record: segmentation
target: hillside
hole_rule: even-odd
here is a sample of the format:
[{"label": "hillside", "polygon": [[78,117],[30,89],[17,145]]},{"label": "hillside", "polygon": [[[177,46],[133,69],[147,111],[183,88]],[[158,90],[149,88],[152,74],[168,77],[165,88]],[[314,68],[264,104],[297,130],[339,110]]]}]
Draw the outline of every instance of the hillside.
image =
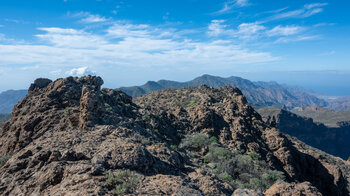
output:
[{"label": "hillside", "polygon": [[331,110],[321,107],[317,106],[313,106],[311,107],[300,107],[294,108],[290,111],[301,116],[312,118],[315,122],[322,123],[329,127],[339,127],[339,123],[341,122],[350,121],[350,110],[343,111],[339,111]]},{"label": "hillside", "polygon": [[288,111],[277,108],[271,107],[264,107],[257,110],[263,117],[265,121],[269,124],[274,124],[277,128],[283,132],[295,137],[309,145],[315,147],[333,155],[341,157],[346,160],[347,160],[350,155],[350,126],[332,127],[328,127],[321,123],[314,122],[314,120],[310,118],[300,116]]},{"label": "hillside", "polygon": [[327,103],[323,100],[318,98],[303,91],[296,91],[291,88],[290,89],[283,85],[279,85],[278,83],[274,82],[252,82],[248,80],[238,77],[231,77],[225,78],[214,76],[204,75],[187,82],[178,82],[163,80],[156,82],[150,81],[145,84],[141,86],[128,87],[124,87],[120,88],[120,90],[131,96],[136,97],[153,91],[170,88],[178,88],[193,87],[203,85],[205,85],[216,88],[224,86],[233,86],[238,88],[242,90],[243,94],[247,97],[249,103],[256,106],[274,106],[282,108],[284,107],[291,108],[298,106],[302,106],[317,105],[326,106]]},{"label": "hillside", "polygon": [[0,113],[5,114],[11,113],[13,106],[27,94],[27,90],[9,90],[0,93]]},{"label": "hillside", "polygon": [[328,102],[328,108],[330,108],[334,110],[350,110],[350,96],[346,96],[344,97],[339,97],[335,99],[329,99],[325,100]]},{"label": "hillside", "polygon": [[100,88],[104,81],[99,77],[86,76],[81,78],[70,77],[53,81],[46,79],[38,79],[32,84],[26,97],[14,107],[12,119],[5,124],[0,133],[1,168],[0,195],[7,195],[194,195],[242,195],[244,191],[254,195],[263,192],[267,196],[293,193],[293,195],[349,195],[350,166],[347,162],[306,145],[296,139],[287,136],[262,121],[261,117],[249,104],[239,89],[232,87],[211,88],[204,86],[182,89],[171,89],[155,92],[133,99],[121,91]]}]

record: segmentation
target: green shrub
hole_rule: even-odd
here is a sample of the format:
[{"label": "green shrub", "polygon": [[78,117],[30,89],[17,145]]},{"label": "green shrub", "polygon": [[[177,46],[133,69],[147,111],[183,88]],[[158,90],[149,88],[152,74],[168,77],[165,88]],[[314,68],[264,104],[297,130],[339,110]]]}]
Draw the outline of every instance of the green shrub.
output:
[{"label": "green shrub", "polygon": [[232,157],[232,153],[229,151],[223,148],[219,147],[214,147],[210,149],[208,153],[205,157],[206,162],[215,162],[213,163],[221,162],[227,160],[228,160]]},{"label": "green shrub", "polygon": [[113,108],[107,103],[103,104],[105,105],[105,109],[108,111],[113,111]]},{"label": "green shrub", "polygon": [[147,121],[151,118],[146,114],[142,116],[142,119],[145,121]]},{"label": "green shrub", "polygon": [[222,172],[224,173],[219,174],[218,178],[219,176],[219,180],[220,179],[225,182],[232,183],[234,183],[234,181],[233,177],[226,172]]},{"label": "green shrub", "polygon": [[216,137],[212,136],[211,138],[210,136],[210,140],[211,144],[219,144],[218,139]]},{"label": "green shrub", "polygon": [[210,140],[208,136],[204,134],[200,133],[198,133],[193,135],[187,136],[183,139],[181,144],[180,145],[181,148],[189,149],[194,150],[199,150],[210,145]]},{"label": "green shrub", "polygon": [[0,168],[4,166],[6,162],[10,159],[12,155],[10,154],[5,154],[1,156],[0,159]]},{"label": "green shrub", "polygon": [[271,186],[271,185],[277,181],[281,181],[284,180],[284,176],[283,172],[282,172],[275,170],[269,170],[261,176],[261,179],[266,183]]},{"label": "green shrub", "polygon": [[227,182],[235,188],[247,188],[262,191],[264,191],[270,187],[274,183],[279,180],[283,180],[284,176],[282,172],[274,170],[269,170],[269,168],[265,162],[259,160],[259,155],[255,153],[249,153],[248,155],[244,155],[237,151],[231,152],[228,150],[221,147],[211,145],[208,153],[204,157],[204,163],[210,163],[210,167],[209,171],[215,174],[220,180]]},{"label": "green shrub", "polygon": [[71,112],[72,108],[71,107],[67,107],[64,109],[64,114],[66,118]]},{"label": "green shrub", "polygon": [[142,136],[141,140],[141,144],[145,145],[149,145],[151,143],[150,139],[143,136]]},{"label": "green shrub", "polygon": [[119,170],[113,173],[108,173],[106,177],[107,178],[106,181],[110,186],[114,187],[112,191],[113,194],[118,195],[122,195],[132,193],[136,188],[139,182],[137,175],[135,172],[128,170]]},{"label": "green shrub", "polygon": [[249,156],[254,160],[258,160],[259,159],[259,155],[253,152],[249,153],[248,156]]},{"label": "green shrub", "polygon": [[197,104],[195,100],[193,100],[185,107],[190,108],[195,107]]},{"label": "green shrub", "polygon": [[178,151],[178,147],[175,145],[171,145],[170,148],[175,151]]}]

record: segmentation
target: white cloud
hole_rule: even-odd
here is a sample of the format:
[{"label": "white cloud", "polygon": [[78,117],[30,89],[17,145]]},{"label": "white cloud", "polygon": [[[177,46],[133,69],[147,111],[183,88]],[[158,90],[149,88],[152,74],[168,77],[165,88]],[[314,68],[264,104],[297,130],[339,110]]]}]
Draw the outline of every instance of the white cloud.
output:
[{"label": "white cloud", "polygon": [[265,27],[264,26],[257,23],[243,23],[238,26],[238,30],[237,34],[238,34],[240,38],[245,39],[251,39],[256,38],[261,31],[265,29]]},{"label": "white cloud", "polygon": [[108,19],[97,14],[95,15],[88,12],[79,12],[71,16],[81,18],[80,22],[85,23],[98,23],[107,21]]},{"label": "white cloud", "polygon": [[90,75],[96,75],[96,73],[92,71],[90,71],[88,67],[81,67],[77,68],[74,68],[66,72],[67,75],[72,76],[77,76],[81,77],[79,76]]},{"label": "white cloud", "polygon": [[[163,29],[143,24],[133,24],[125,22],[116,22],[115,24],[107,28],[104,34],[89,33],[78,29],[66,29],[57,27],[45,28],[40,28],[44,33],[35,36],[39,38],[40,42],[36,44],[0,44],[0,66],[7,66],[16,65],[16,67],[37,65],[48,70],[48,72],[62,69],[64,74],[69,68],[69,74],[76,74],[85,73],[87,69],[77,68],[70,70],[72,65],[87,65],[98,70],[112,70],[119,67],[129,68],[152,67],[163,67],[173,69],[181,69],[181,67],[187,67],[192,69],[196,69],[205,67],[209,68],[213,66],[225,68],[245,64],[262,63],[274,61],[280,59],[267,52],[255,51],[244,48],[233,41],[225,39],[221,39],[214,41],[194,41],[183,36],[180,32],[178,35],[176,30]],[[259,31],[260,27],[254,28],[254,25],[245,24],[241,26],[239,32],[243,34],[247,34],[248,29],[253,32]],[[58,73],[53,71],[51,74]]]},{"label": "white cloud", "polygon": [[91,34],[80,30],[70,29],[59,28],[55,27],[57,28],[40,28],[38,29],[47,32],[44,34],[39,34],[35,36],[37,37],[43,41],[53,44],[58,47],[82,48],[94,48],[99,45],[101,44],[105,44],[107,43],[102,37],[94,35]]},{"label": "white cloud", "polygon": [[306,41],[320,39],[320,36],[318,35],[313,35],[309,36],[305,35],[301,35],[303,36],[293,37],[294,38],[283,37],[276,40],[275,43],[288,43],[293,42]]},{"label": "white cloud", "polygon": [[305,4],[301,9],[284,12],[274,15],[267,19],[267,21],[274,20],[290,18],[306,18],[321,12],[323,11],[323,7],[329,4],[325,3],[315,3],[313,4]]},{"label": "white cloud", "polygon": [[240,7],[244,7],[249,5],[249,1],[247,0],[237,0],[236,3],[237,6]]},{"label": "white cloud", "polygon": [[226,30],[224,29],[228,26],[223,24],[225,21],[226,20],[212,20],[210,24],[208,26],[208,31],[209,29],[208,33],[207,31],[208,35],[213,36],[217,36],[222,34],[228,30]]},{"label": "white cloud", "polygon": [[271,37],[274,36],[285,36],[294,35],[299,33],[303,31],[305,29],[302,27],[294,25],[288,26],[283,26],[279,25],[266,32],[267,36]]},{"label": "white cloud", "polygon": [[143,24],[138,24],[136,25],[123,22],[118,22],[116,23],[107,29],[107,32],[109,36],[118,38],[127,37],[149,37],[152,31],[149,25]]},{"label": "white cloud", "polygon": [[314,3],[312,4],[306,4],[303,6],[307,9],[311,9],[317,7],[322,7],[328,5],[328,3]]},{"label": "white cloud", "polygon": [[249,2],[249,0],[229,0],[224,3],[223,8],[216,12],[214,13],[217,14],[223,14],[229,12],[235,7],[245,7],[250,5]]},{"label": "white cloud", "polygon": [[223,23],[227,22],[224,20],[212,20],[210,24],[208,26],[208,30],[207,34],[210,36],[223,36],[236,37],[240,39],[246,39],[246,40],[250,39],[254,39],[260,36],[261,32],[266,29],[265,28],[265,27],[256,22],[254,23],[243,23],[238,26],[237,29],[232,29],[226,28],[229,26]]},{"label": "white cloud", "polygon": [[61,75],[62,71],[61,69],[56,69],[58,70],[53,70],[49,72],[51,74],[49,75],[57,76]]}]

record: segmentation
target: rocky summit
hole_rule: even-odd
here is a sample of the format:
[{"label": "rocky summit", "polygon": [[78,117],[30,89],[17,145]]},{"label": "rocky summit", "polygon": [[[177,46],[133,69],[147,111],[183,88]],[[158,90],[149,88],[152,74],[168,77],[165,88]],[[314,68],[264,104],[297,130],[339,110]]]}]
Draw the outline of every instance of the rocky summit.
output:
[{"label": "rocky summit", "polygon": [[87,76],[79,78],[70,77],[53,81],[46,79],[38,79],[30,87],[26,96],[13,109],[11,119],[4,124],[0,131],[0,177],[0,195],[177,195],[272,195],[326,195],[345,196],[349,195],[350,169],[349,163],[306,145],[294,138],[284,134],[264,122],[259,114],[249,105],[239,89],[232,87],[211,88],[206,86],[178,89],[169,89],[153,92],[134,99],[119,90],[101,89],[103,81],[100,77]]}]

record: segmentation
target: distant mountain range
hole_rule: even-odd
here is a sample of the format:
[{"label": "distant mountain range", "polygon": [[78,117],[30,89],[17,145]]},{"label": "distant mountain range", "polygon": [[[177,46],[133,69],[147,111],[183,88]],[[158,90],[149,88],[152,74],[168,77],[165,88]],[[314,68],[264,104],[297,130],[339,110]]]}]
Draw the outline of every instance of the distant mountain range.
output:
[{"label": "distant mountain range", "polygon": [[13,106],[19,102],[27,93],[27,90],[9,90],[1,93],[0,94],[0,114],[7,114],[12,112]]},{"label": "distant mountain range", "polygon": [[322,106],[327,106],[327,102],[325,100],[318,98],[314,95],[308,94],[306,90],[297,90],[297,88],[279,84],[275,82],[254,82],[238,77],[234,77],[234,76],[226,78],[208,75],[204,75],[187,82],[178,82],[166,80],[161,80],[157,82],[150,81],[141,86],[123,87],[118,89],[134,97],[136,97],[154,91],[169,88],[182,88],[199,86],[204,84],[211,87],[233,86],[239,88],[243,93],[251,104],[255,106],[275,106],[281,108],[287,108],[289,109],[300,106],[311,106],[315,105]]},{"label": "distant mountain range", "polygon": [[[145,84],[140,86],[124,87],[118,89],[133,97],[137,97],[144,94],[155,91],[170,88],[183,88],[200,86],[204,84],[211,87],[233,86],[239,88],[247,98],[249,103],[256,107],[274,106],[279,108],[292,109],[296,107],[313,106],[320,106],[334,110],[350,110],[350,97],[342,97],[335,99],[329,99],[325,96],[320,95],[315,92],[307,90],[301,87],[282,85],[275,82],[253,82],[249,80],[233,76],[226,78],[208,75],[204,75],[187,82],[179,82],[167,80],[149,81]],[[11,113],[13,106],[22,98],[26,95],[27,90],[11,90],[0,93],[0,113]]]}]

